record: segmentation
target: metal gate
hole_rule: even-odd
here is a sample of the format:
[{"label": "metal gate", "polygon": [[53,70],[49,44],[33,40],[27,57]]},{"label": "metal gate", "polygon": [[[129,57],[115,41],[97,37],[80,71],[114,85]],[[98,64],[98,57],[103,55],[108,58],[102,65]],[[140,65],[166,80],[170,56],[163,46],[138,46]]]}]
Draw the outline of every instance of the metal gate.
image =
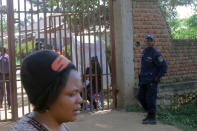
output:
[{"label": "metal gate", "polygon": [[[1,79],[1,85],[3,97],[2,107],[0,110],[0,121],[9,120],[15,120],[32,111],[33,107],[29,102],[20,80],[20,67],[24,57],[37,50],[50,49],[55,51],[67,57],[76,65],[77,69],[81,76],[83,84],[82,98],[84,99],[82,107],[83,110],[95,111],[114,108],[116,102],[114,93],[115,85],[115,54],[114,50],[113,27],[112,4],[112,0],[22,0],[0,0],[0,28],[1,32],[0,37],[0,46],[8,49],[7,53],[9,57],[9,79],[5,79],[6,73],[0,73],[3,77]],[[5,69],[4,62],[2,62],[3,72]],[[10,98],[10,106],[8,103]],[[10,84],[7,88],[8,83]],[[10,96],[9,98],[5,96]]]}]

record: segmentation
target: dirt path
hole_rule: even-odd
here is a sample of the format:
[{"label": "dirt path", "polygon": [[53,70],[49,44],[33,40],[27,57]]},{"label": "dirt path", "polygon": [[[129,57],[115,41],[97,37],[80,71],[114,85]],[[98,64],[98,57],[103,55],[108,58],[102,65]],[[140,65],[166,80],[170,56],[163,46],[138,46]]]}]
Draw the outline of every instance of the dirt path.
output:
[{"label": "dirt path", "polygon": [[[125,112],[121,111],[101,111],[103,112],[89,113],[82,113],[77,121],[73,123],[68,123],[68,125],[71,131],[181,131],[175,127],[167,125],[161,124],[159,121],[157,125],[142,125],[140,120],[144,118],[144,114],[142,113]],[[6,131],[16,123],[10,122],[1,122],[0,125],[0,130],[2,131]]]},{"label": "dirt path", "polygon": [[141,124],[141,120],[143,119],[145,114],[141,113],[126,112],[110,111],[103,111],[105,112],[89,113],[85,113],[80,115],[78,121],[74,123],[69,123],[69,128],[70,126],[71,131],[180,131],[180,130],[172,126],[161,124],[160,122],[156,125],[143,125]]}]

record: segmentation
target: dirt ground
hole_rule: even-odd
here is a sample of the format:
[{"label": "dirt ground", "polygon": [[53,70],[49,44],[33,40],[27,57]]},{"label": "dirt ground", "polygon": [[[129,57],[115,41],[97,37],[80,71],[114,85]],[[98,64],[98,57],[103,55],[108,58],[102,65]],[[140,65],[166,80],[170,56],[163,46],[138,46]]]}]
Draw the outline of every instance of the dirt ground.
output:
[{"label": "dirt ground", "polygon": [[[68,123],[68,125],[70,129],[70,131],[181,131],[175,127],[167,125],[165,125],[159,122],[158,123],[157,125],[143,125],[141,124],[141,120],[144,118],[145,114],[143,113],[126,112],[122,111],[111,111],[107,110],[109,111],[101,111],[94,113],[81,113],[81,114],[76,122],[70,123]],[[12,127],[14,126],[15,122],[0,122],[0,130],[3,131],[7,131]]]}]

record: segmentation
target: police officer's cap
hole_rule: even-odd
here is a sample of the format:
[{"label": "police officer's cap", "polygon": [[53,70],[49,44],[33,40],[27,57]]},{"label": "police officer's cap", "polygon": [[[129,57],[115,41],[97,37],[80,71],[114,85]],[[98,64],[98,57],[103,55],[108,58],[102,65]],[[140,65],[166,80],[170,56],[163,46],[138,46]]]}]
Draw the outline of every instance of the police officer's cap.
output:
[{"label": "police officer's cap", "polygon": [[152,34],[148,34],[146,37],[146,39],[150,39],[154,40],[154,36]]}]

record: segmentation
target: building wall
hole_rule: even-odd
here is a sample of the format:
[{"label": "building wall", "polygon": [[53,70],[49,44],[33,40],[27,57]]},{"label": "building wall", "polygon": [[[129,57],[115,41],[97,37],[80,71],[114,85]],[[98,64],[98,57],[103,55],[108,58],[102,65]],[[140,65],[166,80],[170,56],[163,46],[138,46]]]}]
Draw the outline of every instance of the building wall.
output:
[{"label": "building wall", "polygon": [[172,104],[170,99],[175,95],[180,95],[197,92],[197,40],[173,40],[171,36],[170,30],[165,17],[162,12],[160,5],[159,0],[114,0],[113,3],[114,27],[115,48],[116,56],[116,80],[117,104],[119,108],[126,108],[137,104],[136,98],[138,87],[138,75],[140,70],[141,64],[141,60],[142,52],[144,48],[144,41],[147,34],[153,34],[155,37],[155,47],[160,50],[166,60],[168,64],[168,70],[167,74],[163,77],[159,85],[158,100],[158,105],[168,105]]},{"label": "building wall", "polygon": [[159,92],[158,96],[159,100],[159,104],[170,105],[170,97],[178,93],[179,94],[193,92],[197,91],[197,86],[196,82],[197,78],[197,40],[172,40],[170,32],[169,27],[163,14],[161,10],[160,5],[158,0],[133,0],[132,10],[133,20],[133,30],[134,40],[133,42],[135,70],[136,88],[137,88],[139,70],[142,64],[140,63],[146,34],[153,34],[155,37],[155,47],[160,50],[166,60],[168,64],[168,73],[163,77],[159,87]]},{"label": "building wall", "polygon": [[[158,1],[138,0],[134,0],[133,3],[133,15],[134,35],[134,45],[136,45],[138,41],[139,44],[140,42],[140,46],[134,46],[135,58],[135,75],[137,79],[139,71],[141,65],[140,61],[141,61],[142,52],[144,48],[144,41],[147,34],[153,34],[155,38],[155,47],[159,50],[160,50],[163,55],[168,62],[168,64],[171,60],[170,61],[171,40],[170,42],[171,37],[170,34],[165,18],[162,14],[159,3]],[[168,72],[170,72],[171,72],[171,69],[170,68]],[[170,74],[169,73],[166,75],[168,76]]]},{"label": "building wall", "polygon": [[170,55],[171,53],[171,61],[169,61],[169,68],[172,72],[168,72],[168,76],[163,79],[161,85],[160,83],[158,98],[158,104],[163,105],[171,105],[171,97],[175,95],[182,96],[180,95],[192,93],[197,93],[197,40],[172,40],[171,50]]}]

